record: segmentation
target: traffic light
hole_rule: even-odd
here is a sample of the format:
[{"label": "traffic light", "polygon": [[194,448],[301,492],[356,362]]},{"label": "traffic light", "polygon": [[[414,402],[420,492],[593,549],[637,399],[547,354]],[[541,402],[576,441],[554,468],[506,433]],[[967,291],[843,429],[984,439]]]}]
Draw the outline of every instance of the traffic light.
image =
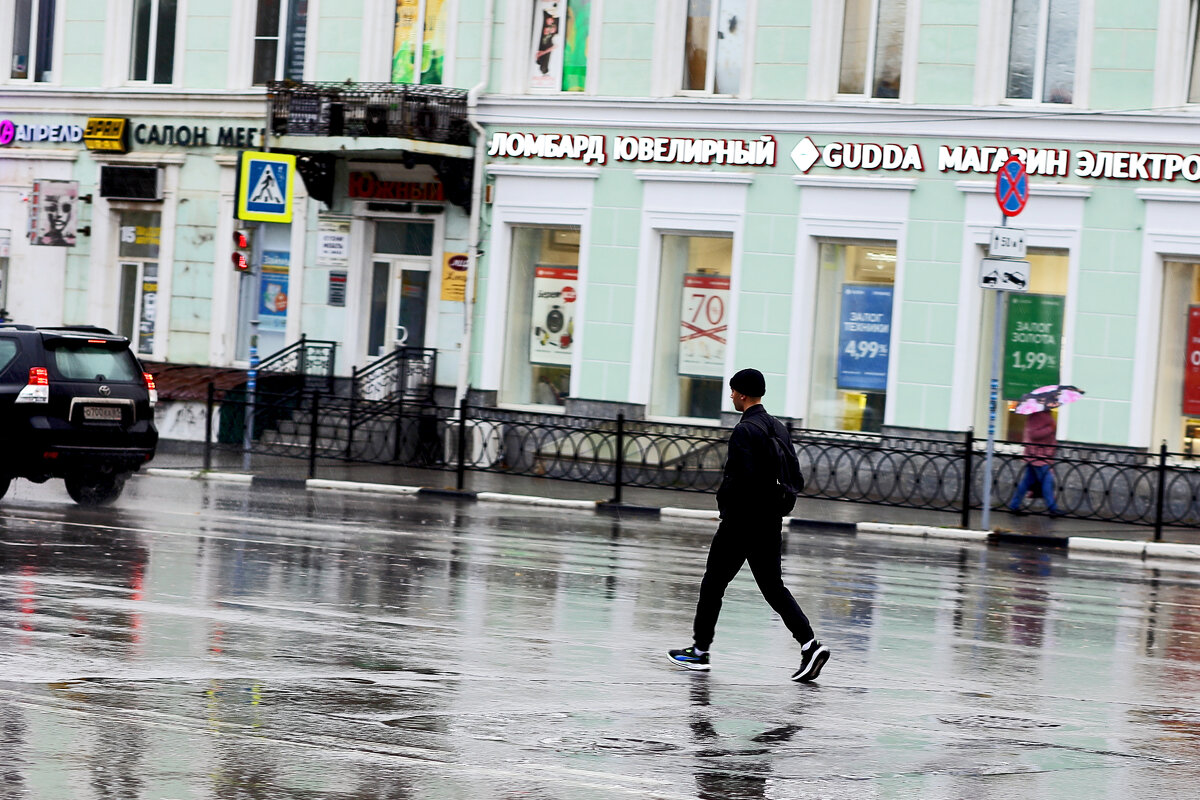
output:
[{"label": "traffic light", "polygon": [[232,263],[236,272],[243,273],[252,271],[252,243],[251,230],[247,228],[233,230],[233,250],[231,256]]}]

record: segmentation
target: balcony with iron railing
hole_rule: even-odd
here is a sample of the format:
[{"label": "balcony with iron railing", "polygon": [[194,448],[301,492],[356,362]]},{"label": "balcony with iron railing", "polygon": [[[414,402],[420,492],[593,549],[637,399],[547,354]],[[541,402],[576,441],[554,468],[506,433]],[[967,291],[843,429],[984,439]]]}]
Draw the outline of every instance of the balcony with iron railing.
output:
[{"label": "balcony with iron railing", "polygon": [[267,94],[270,134],[276,137],[330,137],[394,139],[454,146],[466,146],[470,144],[466,91],[449,87],[382,83],[304,83],[284,81],[269,83]]}]

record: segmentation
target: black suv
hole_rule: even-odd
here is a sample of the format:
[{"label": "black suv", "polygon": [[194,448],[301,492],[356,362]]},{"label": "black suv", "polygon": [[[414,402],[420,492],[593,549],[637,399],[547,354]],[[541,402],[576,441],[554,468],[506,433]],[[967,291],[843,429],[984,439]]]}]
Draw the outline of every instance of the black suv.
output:
[{"label": "black suv", "polygon": [[153,458],[158,438],[152,415],[157,396],[152,377],[145,372],[129,348],[129,341],[104,329],[89,326],[42,328],[16,324],[0,324],[0,473],[0,498],[6,493],[12,479],[18,477],[41,483],[51,478],[64,478],[68,494],[79,504],[92,506],[108,503],[118,497],[129,474]]}]

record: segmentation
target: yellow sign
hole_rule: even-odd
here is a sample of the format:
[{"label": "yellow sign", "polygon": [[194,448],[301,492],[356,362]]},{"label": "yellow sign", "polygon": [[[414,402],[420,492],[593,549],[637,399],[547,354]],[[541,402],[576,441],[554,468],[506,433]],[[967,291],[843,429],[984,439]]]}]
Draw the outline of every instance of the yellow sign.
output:
[{"label": "yellow sign", "polygon": [[83,136],[86,149],[122,153],[127,152],[127,118],[112,118],[94,117],[87,120]]},{"label": "yellow sign", "polygon": [[296,156],[285,154],[243,151],[240,159],[237,207],[237,219],[251,221],[287,223],[292,221],[293,193],[296,164]]},{"label": "yellow sign", "polygon": [[456,253],[445,253],[440,296],[441,300],[461,302],[465,300],[468,266],[468,254]]}]

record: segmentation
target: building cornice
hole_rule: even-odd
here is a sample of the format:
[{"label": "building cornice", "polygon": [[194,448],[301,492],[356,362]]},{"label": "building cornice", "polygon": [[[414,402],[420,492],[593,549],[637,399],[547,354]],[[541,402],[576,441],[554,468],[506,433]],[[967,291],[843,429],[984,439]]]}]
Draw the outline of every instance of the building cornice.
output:
[{"label": "building cornice", "polygon": [[40,116],[97,115],[131,117],[173,117],[231,119],[265,119],[266,98],[264,89],[239,91],[182,91],[178,89],[157,90],[141,88],[94,90],[64,89],[51,87],[26,88],[9,86],[2,87],[5,114],[35,114]]},{"label": "building cornice", "polygon": [[1171,148],[1200,146],[1200,114],[1181,110],[1162,111],[1094,112],[1043,107],[983,107],[902,105],[865,102],[803,102],[684,97],[660,98],[605,98],[556,95],[491,95],[480,98],[479,121],[493,128],[527,129],[618,128],[636,135],[648,129],[687,132],[697,131],[810,135],[823,141],[848,136],[876,141],[928,138],[1007,142],[1089,143]]}]

